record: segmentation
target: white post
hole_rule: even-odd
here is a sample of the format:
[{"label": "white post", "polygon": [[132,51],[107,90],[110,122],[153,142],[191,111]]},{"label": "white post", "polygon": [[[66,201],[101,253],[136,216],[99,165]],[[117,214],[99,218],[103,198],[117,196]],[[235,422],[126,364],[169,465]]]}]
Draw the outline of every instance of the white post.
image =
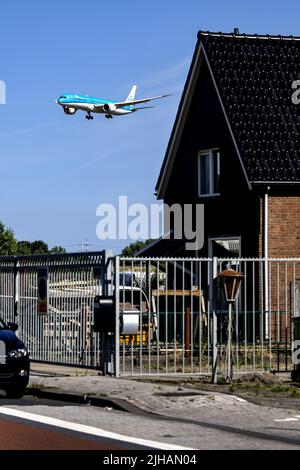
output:
[{"label": "white post", "polygon": [[264,198],[264,256],[265,260],[264,265],[264,302],[265,324],[265,338],[268,339],[269,337],[269,277],[268,254],[268,192],[266,192]]},{"label": "white post", "polygon": [[211,287],[211,291],[212,311],[213,315],[212,320],[212,383],[217,383],[217,322],[216,307],[214,299],[214,284],[217,277],[218,271],[218,259],[215,257],[213,257],[213,263],[212,282],[210,283]]},{"label": "white post", "polygon": [[227,380],[231,381],[232,379],[232,355],[231,351],[232,341],[232,302],[228,302],[228,331],[227,352]]},{"label": "white post", "polygon": [[115,376],[117,379],[120,375],[120,307],[119,302],[120,298],[119,291],[119,281],[120,283],[119,274],[119,269],[120,260],[119,256],[115,256],[115,272],[114,287],[115,307],[116,311],[115,312],[115,361],[114,359],[115,367]]}]

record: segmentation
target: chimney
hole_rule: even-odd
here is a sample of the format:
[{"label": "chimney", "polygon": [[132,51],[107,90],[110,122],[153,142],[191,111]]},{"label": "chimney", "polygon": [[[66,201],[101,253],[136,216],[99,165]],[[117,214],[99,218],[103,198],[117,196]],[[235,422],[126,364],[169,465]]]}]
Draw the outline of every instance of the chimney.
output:
[{"label": "chimney", "polygon": [[239,35],[240,33],[239,28],[234,28],[234,35]]}]

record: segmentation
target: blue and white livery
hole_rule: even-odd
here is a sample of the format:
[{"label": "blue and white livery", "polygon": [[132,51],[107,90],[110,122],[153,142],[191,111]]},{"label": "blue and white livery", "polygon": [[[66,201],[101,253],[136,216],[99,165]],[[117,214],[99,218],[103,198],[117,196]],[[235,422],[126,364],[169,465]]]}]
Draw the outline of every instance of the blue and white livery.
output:
[{"label": "blue and white livery", "polygon": [[135,112],[140,109],[145,109],[153,107],[151,106],[135,107],[135,105],[170,96],[169,94],[162,95],[143,99],[136,100],[135,97],[137,86],[134,85],[125,101],[121,102],[93,97],[87,95],[71,94],[65,94],[60,96],[56,101],[56,103],[63,107],[64,113],[71,115],[75,114],[77,110],[81,110],[87,113],[85,117],[89,120],[94,118],[90,113],[96,113],[105,114],[105,117],[109,119],[115,116],[129,114]]}]

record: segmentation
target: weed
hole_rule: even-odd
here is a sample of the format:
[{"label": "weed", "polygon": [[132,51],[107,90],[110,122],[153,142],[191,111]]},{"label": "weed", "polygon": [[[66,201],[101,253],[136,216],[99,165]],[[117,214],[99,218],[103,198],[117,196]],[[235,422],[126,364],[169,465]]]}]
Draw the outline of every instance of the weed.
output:
[{"label": "weed", "polygon": [[300,398],[300,390],[298,390],[295,388],[290,387],[292,388],[291,393],[291,397],[296,398]]},{"label": "weed", "polygon": [[271,391],[274,393],[278,393],[287,392],[291,391],[291,387],[287,385],[276,385],[272,387],[271,386]]},{"label": "weed", "polygon": [[226,378],[223,376],[219,376],[217,379],[217,384],[222,385],[226,383]]}]

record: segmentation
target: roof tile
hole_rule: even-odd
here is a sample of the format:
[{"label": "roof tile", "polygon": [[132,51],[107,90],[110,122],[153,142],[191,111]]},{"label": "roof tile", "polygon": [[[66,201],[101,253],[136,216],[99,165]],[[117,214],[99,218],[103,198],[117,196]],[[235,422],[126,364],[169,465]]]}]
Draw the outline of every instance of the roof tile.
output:
[{"label": "roof tile", "polygon": [[300,107],[292,103],[292,82],[300,77],[300,38],[276,36],[253,36],[216,33],[199,33],[199,36],[203,43],[226,112],[242,158],[249,180],[253,182],[265,181],[270,182],[292,182],[300,181],[300,135],[299,131],[300,115]]}]

